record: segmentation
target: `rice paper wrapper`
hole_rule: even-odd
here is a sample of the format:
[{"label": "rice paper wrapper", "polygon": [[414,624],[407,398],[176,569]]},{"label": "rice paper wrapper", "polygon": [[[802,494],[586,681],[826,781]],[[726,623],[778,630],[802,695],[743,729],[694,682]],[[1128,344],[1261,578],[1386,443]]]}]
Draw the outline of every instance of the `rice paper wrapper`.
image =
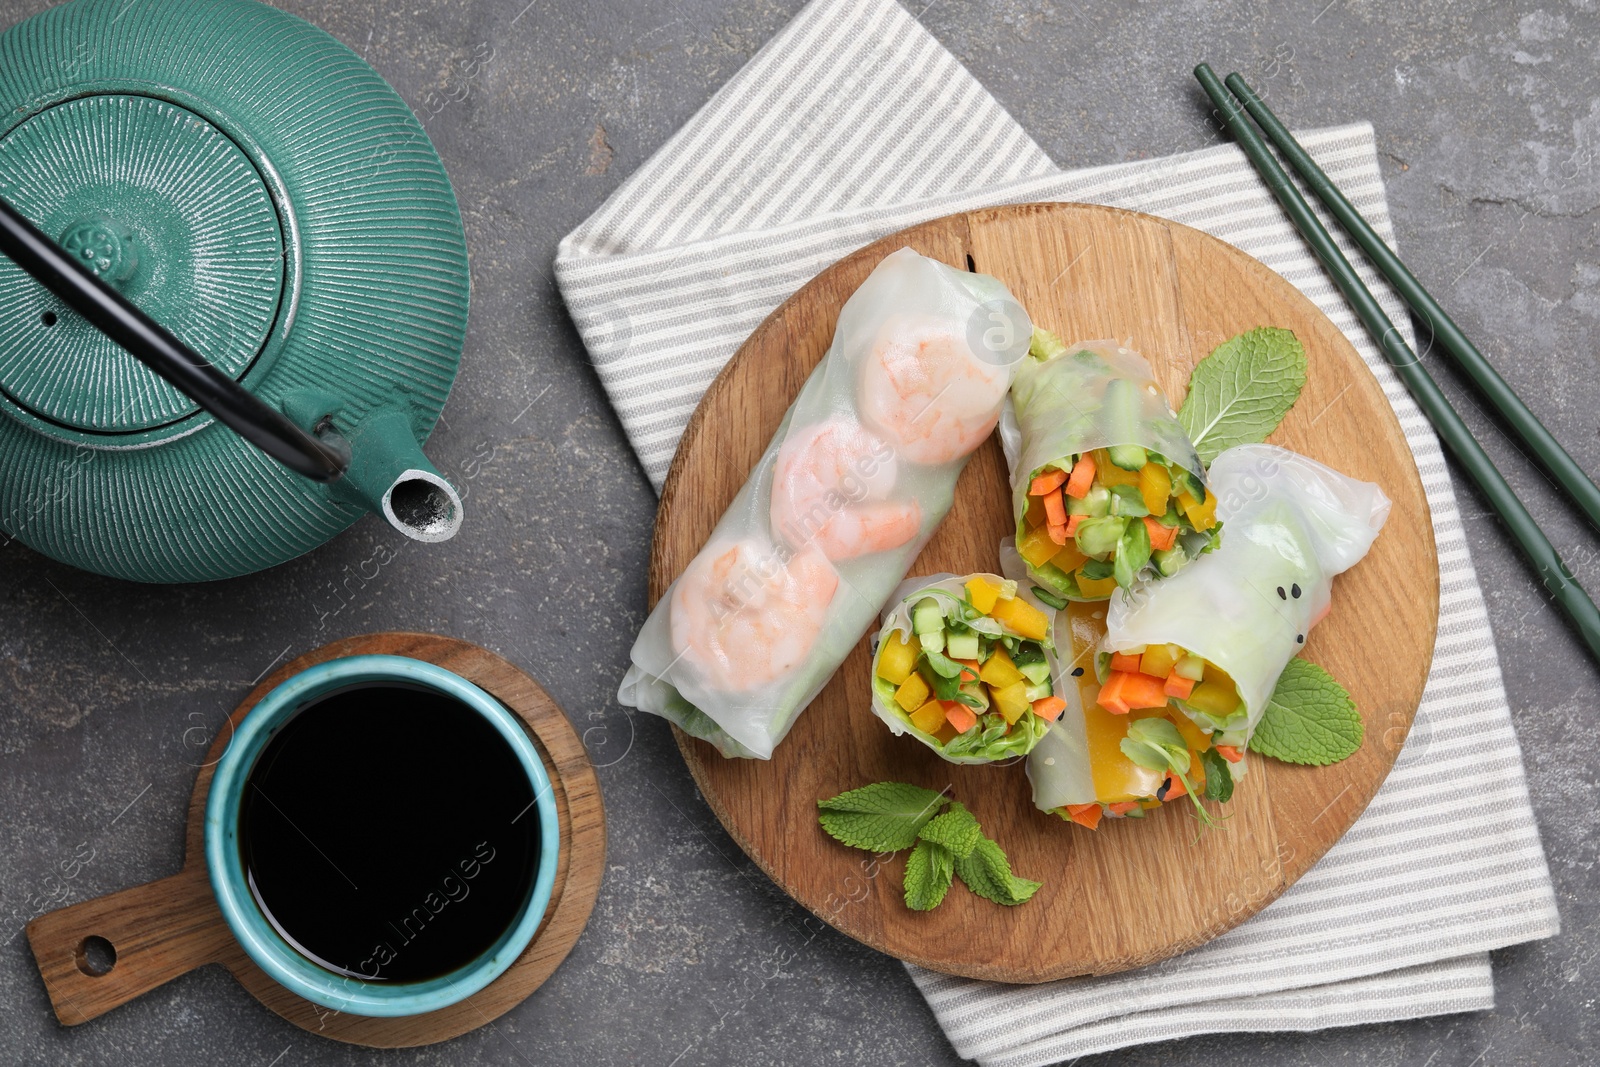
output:
[{"label": "rice paper wrapper", "polygon": [[1115,593],[1109,603],[1104,653],[1163,643],[1176,643],[1222,668],[1235,680],[1246,713],[1223,725],[1191,712],[1198,725],[1249,735],[1260,720],[1283,668],[1302,648],[1305,635],[1329,610],[1333,578],[1363,559],[1389,515],[1390,501],[1376,484],[1357,481],[1306,457],[1275,446],[1255,443],[1224,451],[1211,466],[1211,491],[1217,494],[1217,514],[1225,526],[1221,545],[1169,578]]},{"label": "rice paper wrapper", "polygon": [[1062,464],[1069,456],[1120,445],[1136,445],[1160,454],[1206,482],[1205,469],[1147,362],[1141,355],[1109,339],[1070,344],[1063,352],[1043,361],[1028,358],[1021,361],[1000,425],[1000,436],[1012,479],[1014,519],[1020,522],[1027,506],[1027,489],[1036,470],[1050,464]]},{"label": "rice paper wrapper", "polygon": [[842,307],[831,346],[807,380],[767,448],[699,554],[665,592],[639,633],[618,696],[620,703],[663,716],[730,756],[767,758],[868,628],[950,507],[956,480],[969,455],[995,427],[1016,366],[1026,353],[1032,329],[1025,312],[1000,281],[955,269],[904,248],[887,256]]},{"label": "rice paper wrapper", "polygon": [[[1053,617],[1052,648],[1049,652],[1053,690],[1067,705],[1027,757],[1025,772],[1031,784],[1036,808],[1048,812],[1064,805],[1095,802],[1096,797],[1081,690],[1071,672],[1075,668],[1094,670],[1094,657],[1103,630],[1098,626],[1078,630],[1069,611],[1057,611]],[[1026,564],[1009,538],[1002,541],[999,550],[1003,575],[1024,584],[1029,581]]]},{"label": "rice paper wrapper", "polygon": [[[888,725],[895,737],[911,734],[950,763],[968,765],[991,763],[1025,755],[1037,745],[1049,725],[1029,711],[1010,730],[985,740],[979,737],[971,751],[965,751],[958,738],[949,743],[957,748],[953,754],[934,737],[911,724],[893,700],[893,688],[874,673],[870,682],[873,713]],[[947,616],[966,601],[965,583],[977,576],[999,584],[1003,577],[980,572],[961,576],[941,574],[908,578],[893,592],[881,626],[871,645],[874,661],[881,644],[893,635],[913,633],[912,608],[927,596],[939,601]],[[966,621],[973,630],[993,636],[1021,636],[991,617],[983,616]],[[1016,595],[1054,621],[1055,610],[1035,597],[1023,579]],[[1040,643],[1051,666],[1052,685],[1056,685],[1052,637]]]}]

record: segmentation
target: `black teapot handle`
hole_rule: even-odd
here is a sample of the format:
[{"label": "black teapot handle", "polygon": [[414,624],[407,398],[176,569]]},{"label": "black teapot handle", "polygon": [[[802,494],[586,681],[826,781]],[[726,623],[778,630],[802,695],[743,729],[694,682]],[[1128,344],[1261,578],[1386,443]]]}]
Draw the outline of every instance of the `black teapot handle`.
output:
[{"label": "black teapot handle", "polygon": [[344,474],[350,458],[338,439],[325,441],[306,431],[253,395],[162,327],[121,294],[74,259],[0,197],[0,251],[115,342],[239,435],[293,471],[319,482],[334,482]]}]

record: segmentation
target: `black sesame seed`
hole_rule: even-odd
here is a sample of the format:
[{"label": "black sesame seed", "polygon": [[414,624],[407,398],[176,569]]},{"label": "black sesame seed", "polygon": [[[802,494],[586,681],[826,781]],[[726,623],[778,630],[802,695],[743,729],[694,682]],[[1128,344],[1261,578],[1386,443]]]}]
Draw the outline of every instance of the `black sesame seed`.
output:
[{"label": "black sesame seed", "polygon": [[1299,634],[1301,635],[1297,635],[1297,643],[1302,644],[1304,643],[1305,638],[1303,634]]},{"label": "black sesame seed", "polygon": [[1300,588],[1297,583],[1291,585],[1291,593],[1294,598],[1299,598],[1302,594],[1301,588]]},{"label": "black sesame seed", "polygon": [[1084,667],[1075,667],[1071,673],[1073,677],[1081,677],[1084,673]]},{"label": "black sesame seed", "polygon": [[1277,587],[1277,593],[1281,599],[1286,600],[1287,598],[1284,588],[1280,586],[1281,587]]}]

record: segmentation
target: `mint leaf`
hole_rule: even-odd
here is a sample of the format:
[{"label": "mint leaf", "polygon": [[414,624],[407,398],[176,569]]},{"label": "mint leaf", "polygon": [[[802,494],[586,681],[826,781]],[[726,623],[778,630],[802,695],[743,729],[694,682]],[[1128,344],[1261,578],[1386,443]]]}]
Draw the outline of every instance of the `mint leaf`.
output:
[{"label": "mint leaf", "polygon": [[923,827],[918,836],[920,840],[940,845],[948,849],[958,860],[967,858],[982,838],[981,826],[971,812],[958,802],[953,802],[949,811],[934,818]]},{"label": "mint leaf", "polygon": [[1222,754],[1213,747],[1205,750],[1201,755],[1206,777],[1205,793],[1206,798],[1225,803],[1231,800],[1235,785],[1229,763]]},{"label": "mint leaf", "polygon": [[1249,742],[1249,749],[1274,758],[1298,764],[1325,765],[1340,761],[1356,751],[1364,739],[1364,728],[1360,715],[1348,693],[1323,669],[1305,660],[1295,659],[1290,661],[1278,681],[1263,716]]},{"label": "mint leaf", "polygon": [[954,865],[956,873],[972,892],[996,903],[1011,906],[1026,902],[1040,887],[1041,883],[1017,877],[1012,873],[1008,859],[998,844],[991,839],[982,836],[969,856],[956,858]]},{"label": "mint leaf", "polygon": [[876,852],[892,852],[911,847],[916,842],[918,833],[938,812],[945,800],[943,794],[906,783],[896,782],[880,782],[843,793],[831,799],[818,801],[820,823],[829,834],[844,844]]},{"label": "mint leaf", "polygon": [[931,910],[942,902],[952,882],[955,861],[951,852],[942,845],[926,840],[918,841],[907,861],[904,884],[905,903],[909,909],[921,911]]},{"label": "mint leaf", "polygon": [[1191,377],[1188,394],[1177,416],[1203,462],[1209,465],[1221,452],[1235,445],[1264,442],[1296,400],[1306,380],[1307,364],[1303,345],[1290,330],[1262,326],[1225,341],[1198,363]]}]

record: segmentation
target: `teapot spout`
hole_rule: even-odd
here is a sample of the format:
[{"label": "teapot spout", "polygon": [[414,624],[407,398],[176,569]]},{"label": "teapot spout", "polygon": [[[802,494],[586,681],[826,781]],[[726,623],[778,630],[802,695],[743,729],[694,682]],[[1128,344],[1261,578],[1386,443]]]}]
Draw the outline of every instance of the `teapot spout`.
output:
[{"label": "teapot spout", "polygon": [[398,411],[377,412],[362,420],[348,438],[351,456],[348,470],[334,490],[362,504],[383,517],[394,528],[414,540],[429,543],[445,542],[457,534],[463,519],[463,504],[458,492],[427,459],[413,433],[408,419]]}]

